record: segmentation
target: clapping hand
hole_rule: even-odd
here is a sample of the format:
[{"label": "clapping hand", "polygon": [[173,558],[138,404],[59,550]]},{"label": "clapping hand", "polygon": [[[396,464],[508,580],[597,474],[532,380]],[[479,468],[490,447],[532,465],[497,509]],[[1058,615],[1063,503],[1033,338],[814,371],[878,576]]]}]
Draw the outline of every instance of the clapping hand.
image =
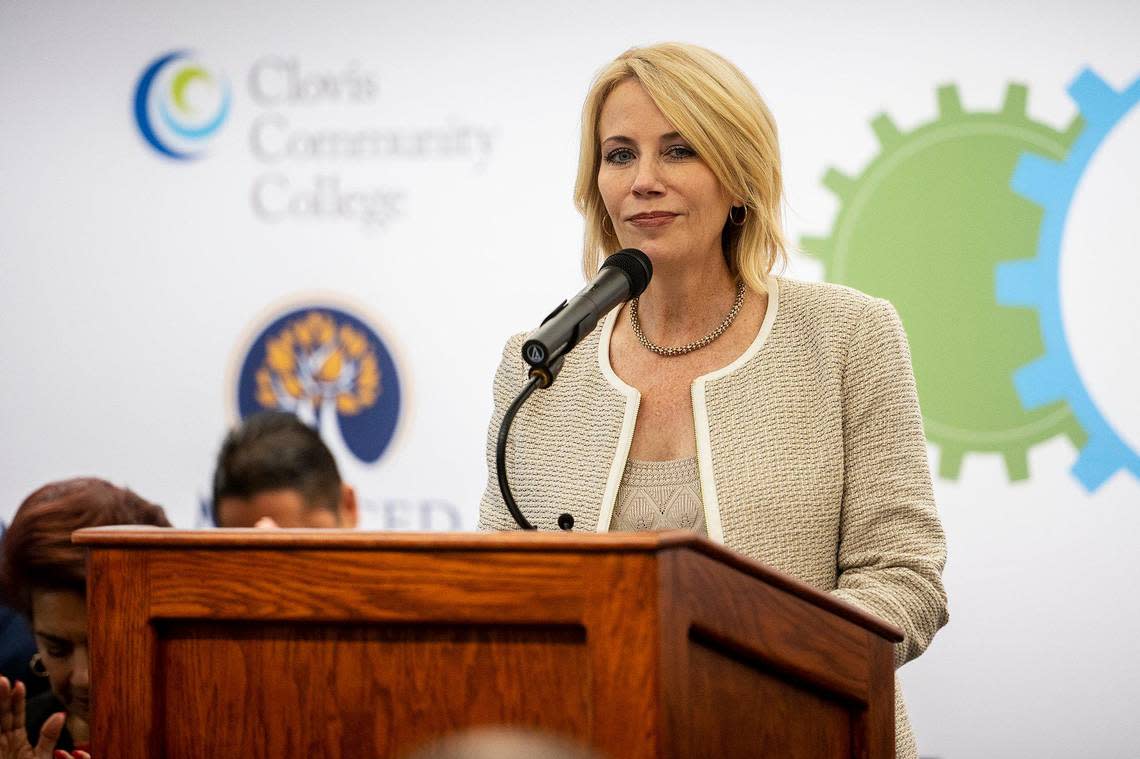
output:
[{"label": "clapping hand", "polygon": [[67,715],[63,712],[54,713],[42,726],[36,747],[29,745],[25,722],[25,706],[26,692],[24,684],[17,681],[13,687],[5,677],[0,676],[0,759],[91,759],[87,752],[77,751],[73,755],[65,751],[53,751],[64,726]]}]

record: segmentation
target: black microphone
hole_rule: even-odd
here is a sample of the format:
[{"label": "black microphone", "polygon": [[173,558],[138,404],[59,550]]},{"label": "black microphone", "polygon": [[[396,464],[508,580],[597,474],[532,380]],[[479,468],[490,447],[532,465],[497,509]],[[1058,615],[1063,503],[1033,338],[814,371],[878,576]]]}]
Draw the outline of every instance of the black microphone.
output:
[{"label": "black microphone", "polygon": [[561,368],[564,357],[587,335],[594,329],[599,319],[619,304],[639,296],[646,288],[652,276],[652,263],[642,251],[630,248],[618,251],[607,258],[592,281],[574,297],[558,306],[539,326],[527,336],[522,348],[522,357],[531,367],[530,376],[539,379],[539,387],[546,388],[551,385]]},{"label": "black microphone", "polygon": [[[652,278],[652,263],[642,251],[634,249],[622,249],[607,258],[592,281],[569,301],[563,301],[526,339],[522,348],[523,359],[530,365],[529,380],[506,411],[498,432],[496,448],[496,469],[498,482],[504,502],[515,521],[524,530],[536,529],[523,515],[511,493],[506,465],[506,449],[511,425],[517,413],[536,388],[549,388],[562,367],[566,354],[596,327],[598,320],[616,306],[643,293]],[[569,531],[575,526],[572,514],[564,513],[559,516],[557,524],[563,530]]]}]

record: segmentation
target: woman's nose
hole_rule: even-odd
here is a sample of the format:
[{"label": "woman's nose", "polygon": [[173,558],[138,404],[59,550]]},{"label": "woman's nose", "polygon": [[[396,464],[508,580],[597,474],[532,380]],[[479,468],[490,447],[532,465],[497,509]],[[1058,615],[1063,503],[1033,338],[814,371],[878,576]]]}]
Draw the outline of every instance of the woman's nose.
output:
[{"label": "woman's nose", "polygon": [[80,646],[75,649],[72,660],[72,670],[70,680],[73,689],[85,689],[89,687],[89,674],[88,653],[85,647]]},{"label": "woman's nose", "polygon": [[660,194],[664,189],[660,174],[660,167],[655,160],[641,160],[638,164],[631,190],[633,194],[641,196]]}]

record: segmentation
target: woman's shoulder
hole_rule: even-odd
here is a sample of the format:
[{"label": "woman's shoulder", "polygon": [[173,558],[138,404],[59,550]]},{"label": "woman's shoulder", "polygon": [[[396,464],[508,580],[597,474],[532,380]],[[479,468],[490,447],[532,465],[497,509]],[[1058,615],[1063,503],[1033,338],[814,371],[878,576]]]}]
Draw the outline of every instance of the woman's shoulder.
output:
[{"label": "woman's shoulder", "polygon": [[[596,369],[598,349],[605,322],[609,315],[599,319],[593,330],[582,338],[576,346],[566,357],[561,375],[588,373]],[[519,332],[508,337],[502,351],[500,370],[506,367],[512,367],[526,375],[526,365],[522,357],[522,347],[530,332]]]},{"label": "woman's shoulder", "polygon": [[506,340],[503,346],[501,358],[501,363],[512,363],[515,358],[521,360],[521,347],[526,338],[527,332],[518,332],[509,336]]},{"label": "woman's shoulder", "polygon": [[527,369],[521,355],[521,347],[527,333],[517,333],[510,336],[506,341],[503,347],[499,364],[495,372],[493,388],[496,403],[500,404],[507,400],[507,392],[515,392],[525,384]]},{"label": "woman's shoulder", "polygon": [[[605,319],[600,319],[594,329],[580,340],[576,347],[566,356],[557,381],[550,389],[558,392],[544,392],[543,397],[555,397],[567,392],[597,392],[605,383],[599,364],[598,352]],[[530,367],[523,360],[522,347],[530,332],[521,332],[512,335],[506,340],[495,379],[495,393],[497,401],[512,399],[527,381]]]},{"label": "woman's shoulder", "polygon": [[886,301],[850,287],[831,283],[803,281],[779,276],[776,280],[777,312],[775,327],[779,340],[792,342],[807,341],[817,348],[832,345],[839,350],[844,350],[862,326],[870,323],[882,325],[898,320],[893,307]]},{"label": "woman's shoulder", "polygon": [[801,280],[781,276],[776,278],[778,289],[779,307],[781,311],[786,310],[799,317],[826,317],[830,319],[840,318],[846,320],[855,321],[870,309],[877,309],[889,304],[884,300],[848,286],[833,283]]},{"label": "woman's shoulder", "polygon": [[904,326],[896,310],[890,302],[850,287],[828,283],[800,281],[780,278],[777,324],[783,319],[780,343],[785,351],[816,356],[825,355],[832,357],[836,366],[863,368],[873,373],[897,361],[901,374],[911,375],[908,343]]}]

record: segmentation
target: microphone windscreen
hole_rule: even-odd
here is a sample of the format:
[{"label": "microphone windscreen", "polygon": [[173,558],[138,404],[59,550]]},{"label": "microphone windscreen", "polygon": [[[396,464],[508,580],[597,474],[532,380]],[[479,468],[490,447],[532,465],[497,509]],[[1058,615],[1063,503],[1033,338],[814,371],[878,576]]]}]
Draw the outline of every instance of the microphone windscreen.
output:
[{"label": "microphone windscreen", "polygon": [[630,248],[621,250],[609,256],[602,265],[602,268],[615,267],[624,272],[630,280],[631,288],[629,298],[638,297],[647,288],[652,276],[652,265],[649,258],[640,250]]}]

